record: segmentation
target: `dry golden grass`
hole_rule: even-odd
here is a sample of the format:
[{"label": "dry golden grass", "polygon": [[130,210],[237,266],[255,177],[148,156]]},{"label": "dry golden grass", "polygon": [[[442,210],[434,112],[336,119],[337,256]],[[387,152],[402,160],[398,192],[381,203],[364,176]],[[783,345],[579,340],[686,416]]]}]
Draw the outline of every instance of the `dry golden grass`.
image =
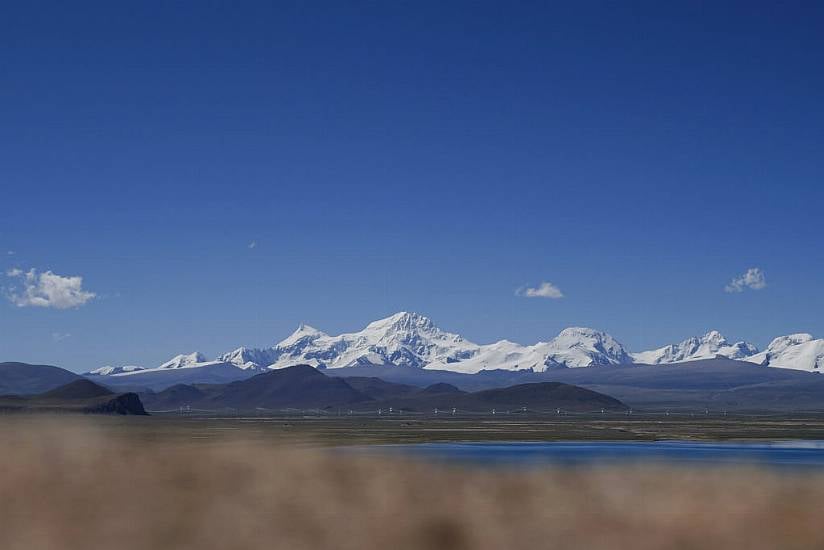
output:
[{"label": "dry golden grass", "polygon": [[585,549],[769,549],[824,548],[820,503],[824,501],[824,476],[794,475],[748,469],[694,470],[655,468],[558,469],[525,471],[459,469],[409,461],[364,457],[318,450],[289,451],[273,445],[239,439],[206,444],[176,444],[164,439],[130,444],[125,437],[112,438],[90,426],[66,423],[29,425],[26,430],[0,430],[0,548],[4,550],[149,550],[318,549],[355,550],[580,548]]}]

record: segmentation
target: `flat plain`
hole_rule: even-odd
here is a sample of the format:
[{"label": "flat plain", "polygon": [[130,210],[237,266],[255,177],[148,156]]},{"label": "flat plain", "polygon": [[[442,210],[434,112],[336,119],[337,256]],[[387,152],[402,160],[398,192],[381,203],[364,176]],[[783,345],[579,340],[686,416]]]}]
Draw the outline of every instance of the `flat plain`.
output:
[{"label": "flat plain", "polygon": [[84,550],[102,548],[176,550],[318,549],[487,550],[506,548],[677,549],[732,548],[781,549],[824,548],[819,509],[824,495],[824,475],[810,469],[785,471],[749,466],[693,467],[637,464],[620,466],[513,468],[460,467],[406,458],[335,452],[330,446],[443,441],[504,441],[692,439],[696,440],[824,438],[824,417],[814,416],[644,418],[640,415],[621,417],[424,418],[291,415],[242,417],[172,416],[143,417],[3,415],[0,419],[0,548],[7,550]]},{"label": "flat plain", "polygon": [[824,413],[786,414],[680,414],[642,413],[572,414],[550,415],[503,413],[496,414],[452,416],[448,414],[348,414],[344,411],[339,414],[273,414],[262,412],[257,415],[204,415],[193,413],[157,414],[147,417],[125,416],[70,415],[45,417],[38,415],[3,415],[0,424],[0,433],[26,431],[42,424],[44,419],[93,426],[111,438],[126,438],[131,441],[212,442],[236,438],[278,445],[330,446],[405,443],[488,441],[651,441],[674,440],[709,441],[754,440],[824,440]]}]

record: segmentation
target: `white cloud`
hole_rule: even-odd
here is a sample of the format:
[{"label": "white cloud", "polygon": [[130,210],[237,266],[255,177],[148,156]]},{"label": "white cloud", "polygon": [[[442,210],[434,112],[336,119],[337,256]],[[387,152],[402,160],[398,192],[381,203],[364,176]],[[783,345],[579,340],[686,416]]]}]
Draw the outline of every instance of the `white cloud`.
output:
[{"label": "white cloud", "polygon": [[256,241],[253,241],[249,243],[248,246],[249,249],[253,249],[256,248],[257,244]]},{"label": "white cloud", "polygon": [[66,309],[78,307],[87,303],[95,297],[96,293],[85,291],[82,287],[82,276],[61,276],[48,271],[39,274],[35,269],[25,272],[19,269],[11,269],[5,274],[11,278],[20,279],[20,284],[7,292],[8,299],[15,305],[19,307],[42,307],[60,309]]},{"label": "white cloud", "polygon": [[564,297],[562,291],[555,285],[549,282],[543,282],[537,287],[523,287],[516,290],[516,295],[519,296],[531,298],[536,298],[559,299]]},{"label": "white cloud", "polygon": [[55,343],[60,342],[67,339],[67,338],[71,337],[71,334],[67,333],[55,332],[52,333],[52,338]]},{"label": "white cloud", "polygon": [[725,286],[725,292],[730,293],[740,293],[747,289],[756,290],[760,290],[766,287],[767,285],[764,273],[760,268],[749,268],[744,274],[734,278],[730,283]]},{"label": "white cloud", "polygon": [[15,255],[15,251],[12,250],[8,250],[7,253],[7,255],[11,256]]}]

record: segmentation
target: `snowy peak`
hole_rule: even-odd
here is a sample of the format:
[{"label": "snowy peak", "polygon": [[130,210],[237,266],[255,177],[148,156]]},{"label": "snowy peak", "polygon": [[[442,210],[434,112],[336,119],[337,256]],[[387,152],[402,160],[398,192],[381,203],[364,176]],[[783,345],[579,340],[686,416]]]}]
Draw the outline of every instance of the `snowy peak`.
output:
[{"label": "snowy peak", "polygon": [[157,368],[164,369],[173,369],[190,367],[200,363],[204,363],[208,361],[204,355],[198,352],[194,352],[186,355],[181,354],[162,364]]},{"label": "snowy peak", "polygon": [[106,366],[95,369],[84,374],[87,376],[108,376],[126,373],[135,372],[146,370],[144,367],[129,365],[125,366]]},{"label": "snowy peak", "polygon": [[471,356],[477,351],[478,346],[468,342],[458,335],[445,332],[436,327],[429,318],[413,312],[399,312],[387,318],[372,322],[359,332],[330,336],[310,327],[302,327],[288,338],[276,346],[279,356],[273,368],[286,367],[300,362],[323,368],[337,368],[355,365],[390,365],[420,368],[434,361],[456,362]]},{"label": "snowy peak", "polygon": [[574,368],[601,365],[629,364],[633,361],[622,344],[607,333],[584,327],[573,327],[562,330],[559,335],[546,344],[547,356],[544,363],[547,368],[558,367]]},{"label": "snowy peak", "polygon": [[327,335],[321,331],[314,328],[308,325],[301,324],[290,336],[280,342],[276,347],[281,348],[289,348],[294,346],[301,342],[310,342],[316,339]]},{"label": "snowy peak", "polygon": [[732,344],[718,331],[713,330],[700,337],[691,337],[677,344],[673,344],[653,350],[631,354],[636,363],[651,364],[666,364],[722,357],[732,359],[744,359],[758,352],[757,346],[746,342],[739,342]]},{"label": "snowy peak", "polygon": [[815,339],[812,335],[805,333],[800,333],[775,338],[765,351],[751,356],[746,360],[760,365],[772,367],[787,368],[816,372],[824,371],[824,339]]},{"label": "snowy peak", "polygon": [[622,345],[609,334],[584,327],[573,327],[564,330],[557,336],[549,341],[529,346],[524,346],[505,340],[488,345],[478,346],[477,352],[467,359],[449,363],[443,361],[429,364],[425,368],[450,370],[466,373],[475,373],[485,370],[499,369],[516,371],[521,370],[529,370],[540,372],[556,368],[574,368],[604,365],[628,364],[633,361]]},{"label": "snowy peak", "polygon": [[372,322],[360,331],[332,336],[307,325],[301,325],[295,332],[272,348],[259,349],[242,347],[221,356],[214,362],[210,362],[200,353],[180,355],[165,363],[156,370],[204,366],[222,363],[249,370],[268,368],[276,369],[305,363],[320,368],[340,368],[352,366],[389,365],[398,367],[440,369],[471,373],[489,369],[528,370],[542,371],[550,368],[624,364],[632,361],[623,346],[610,335],[593,329],[578,327],[567,328],[550,341],[527,346],[504,340],[483,346],[467,341],[459,335],[441,330],[428,317],[412,312],[402,311],[383,319]]},{"label": "snowy peak", "polygon": [[241,347],[233,351],[220,356],[217,361],[221,362],[230,363],[242,369],[253,369],[268,366],[276,361],[278,355],[275,349],[260,349]]},{"label": "snowy peak", "polygon": [[160,371],[197,367],[221,366],[237,372],[248,371],[244,376],[259,370],[284,368],[298,364],[306,364],[319,368],[341,368],[355,366],[386,366],[433,369],[469,373],[498,369],[544,371],[549,369],[632,364],[669,364],[722,357],[773,367],[798,369],[816,372],[824,369],[824,341],[805,333],[793,334],[776,338],[763,353],[746,341],[731,343],[716,330],[653,350],[630,354],[622,344],[608,333],[585,327],[568,327],[548,341],[526,346],[505,340],[486,345],[479,345],[466,340],[459,335],[442,330],[427,317],[413,312],[403,311],[370,323],[359,331],[332,336],[303,323],[293,333],[273,347],[260,349],[240,347],[210,362],[202,353],[179,355],[156,368],[148,369],[131,366],[99,368],[86,374],[102,376],[130,376]]},{"label": "snowy peak", "polygon": [[439,331],[428,317],[415,313],[402,311],[386,318],[370,323],[363,332],[382,332],[386,334],[397,333],[428,332]]},{"label": "snowy peak", "polygon": [[589,328],[579,327],[571,327],[561,331],[558,336],[551,341],[555,346],[567,348],[571,348],[592,349],[606,355],[612,355],[623,358],[623,354],[626,353],[623,345],[610,335],[606,333]]},{"label": "snowy peak", "polygon": [[702,337],[695,339],[703,343],[720,347],[728,344],[727,340],[720,332],[715,330],[711,330]]},{"label": "snowy peak", "polygon": [[814,337],[808,333],[796,333],[798,334],[793,334],[776,338],[771,342],[766,351],[774,353],[779,353],[793,347],[809,343],[814,341]]}]

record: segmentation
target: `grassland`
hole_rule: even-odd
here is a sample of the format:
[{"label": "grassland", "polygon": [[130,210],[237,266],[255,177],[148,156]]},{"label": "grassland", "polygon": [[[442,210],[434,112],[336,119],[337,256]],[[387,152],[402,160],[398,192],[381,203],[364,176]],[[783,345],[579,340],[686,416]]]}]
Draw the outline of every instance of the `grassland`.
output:
[{"label": "grassland", "polygon": [[443,418],[278,416],[242,417],[157,416],[151,417],[52,417],[9,415],[0,417],[0,548],[7,550],[135,550],[358,549],[443,550],[524,548],[649,549],[659,548],[698,549],[714,548],[783,549],[824,547],[819,508],[824,496],[824,474],[738,468],[700,468],[645,466],[512,469],[460,468],[403,459],[334,452],[330,445],[429,441],[587,439],[784,439],[804,437],[824,439],[824,418],[815,416],[730,418],[667,417],[663,419],[636,417]]},{"label": "grassland", "polygon": [[[824,414],[701,415],[657,414],[530,415],[508,414],[464,416],[438,415],[347,415],[328,414],[230,415],[167,414],[144,417],[95,416],[84,417],[85,422],[105,431],[109,439],[124,438],[136,442],[161,440],[207,442],[237,437],[269,444],[324,446],[400,443],[473,441],[542,441],[587,440],[621,441],[686,440],[772,440],[795,439],[824,440]],[[38,416],[0,416],[0,432],[26,430],[25,424],[40,421]]]}]

